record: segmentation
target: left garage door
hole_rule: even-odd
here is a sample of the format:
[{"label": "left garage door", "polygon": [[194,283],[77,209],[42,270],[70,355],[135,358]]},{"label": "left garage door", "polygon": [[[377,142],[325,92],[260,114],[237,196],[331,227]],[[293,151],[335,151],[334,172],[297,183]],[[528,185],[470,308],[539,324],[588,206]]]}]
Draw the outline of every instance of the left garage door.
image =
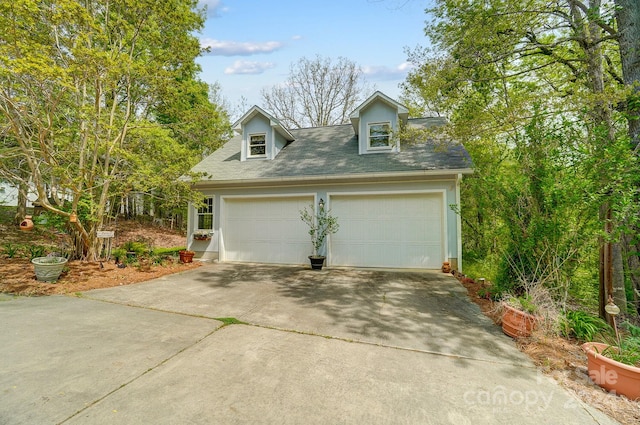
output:
[{"label": "left garage door", "polygon": [[301,221],[299,211],[313,203],[313,196],[298,196],[277,198],[268,197],[260,198],[225,198],[222,206],[223,210],[222,215],[223,226],[222,231],[222,249],[221,256],[223,261],[254,262],[285,264],[303,264],[308,262],[307,258],[311,250],[311,246],[306,225]]}]

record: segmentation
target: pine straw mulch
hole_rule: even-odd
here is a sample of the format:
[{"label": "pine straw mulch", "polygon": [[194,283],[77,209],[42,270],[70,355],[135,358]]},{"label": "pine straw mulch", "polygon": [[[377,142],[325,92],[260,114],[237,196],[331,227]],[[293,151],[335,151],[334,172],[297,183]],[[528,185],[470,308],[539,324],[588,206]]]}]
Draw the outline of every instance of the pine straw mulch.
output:
[{"label": "pine straw mulch", "polygon": [[[529,338],[519,338],[516,342],[519,349],[530,357],[533,362],[542,372],[556,380],[560,385],[574,393],[576,397],[584,403],[593,406],[624,425],[636,425],[640,423],[640,401],[631,401],[625,397],[612,394],[593,384],[588,375],[586,364],[587,359],[578,341],[570,340],[556,336],[551,336],[542,331],[537,331]],[[478,305],[484,314],[493,320],[496,325],[501,325],[501,320],[497,303],[479,296],[478,291],[482,288],[482,284],[460,274],[458,278],[466,289],[471,300]]]},{"label": "pine straw mulch", "polygon": [[[28,247],[35,245],[45,246],[46,253],[59,251],[59,247],[70,244],[68,236],[40,226],[28,232],[22,231],[16,226],[0,223],[0,293],[28,296],[40,296],[58,294],[72,294],[89,290],[137,283],[199,267],[203,263],[197,262],[182,264],[172,257],[167,257],[161,265],[153,265],[148,269],[131,266],[122,269],[117,267],[113,261],[93,262],[75,260],[68,262],[63,273],[56,283],[40,282],[36,280],[33,266],[28,259]],[[114,248],[128,241],[144,241],[148,246],[158,248],[180,247],[186,245],[186,235],[182,232],[132,220],[122,220],[106,229],[115,231]],[[8,258],[5,252],[7,243],[21,248],[15,258]]]}]

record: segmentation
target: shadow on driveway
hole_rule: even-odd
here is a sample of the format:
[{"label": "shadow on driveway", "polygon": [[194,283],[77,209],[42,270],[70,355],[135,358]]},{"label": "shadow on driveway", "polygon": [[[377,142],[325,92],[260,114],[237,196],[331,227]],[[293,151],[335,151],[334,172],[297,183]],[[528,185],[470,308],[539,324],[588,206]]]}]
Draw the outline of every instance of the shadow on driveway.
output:
[{"label": "shadow on driveway", "polygon": [[513,344],[468,298],[462,285],[452,276],[435,271],[410,272],[357,269],[325,269],[317,272],[304,267],[255,264],[217,263],[181,274],[170,276],[142,284],[87,292],[88,297],[212,318],[231,317],[256,325],[408,349],[426,351],[490,361],[522,363],[524,356],[514,348]]}]

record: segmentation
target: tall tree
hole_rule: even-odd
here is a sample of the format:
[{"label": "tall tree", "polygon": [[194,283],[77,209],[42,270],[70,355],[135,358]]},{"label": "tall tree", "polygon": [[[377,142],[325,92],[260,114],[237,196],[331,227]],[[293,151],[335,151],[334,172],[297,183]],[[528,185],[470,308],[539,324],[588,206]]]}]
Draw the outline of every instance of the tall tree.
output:
[{"label": "tall tree", "polygon": [[[592,182],[590,190],[583,193],[583,201],[577,200],[586,214],[595,201],[602,205],[602,221],[607,225],[602,245],[607,254],[601,272],[607,291],[612,292],[613,277],[609,271],[611,262],[609,243],[619,236],[613,232],[613,224],[620,223],[629,212],[628,198],[632,191],[629,176],[635,174],[634,161],[622,148],[624,140],[617,109],[624,97],[625,90],[621,87],[620,60],[612,1],[591,0],[587,2],[568,0],[551,3],[539,0],[470,2],[458,0],[440,0],[431,12],[435,18],[425,30],[438,52],[418,51],[413,53],[413,60],[420,66],[409,77],[405,86],[408,99],[416,102],[415,107],[425,106],[424,98],[452,120],[452,136],[470,145],[472,150],[482,151],[487,144],[499,146],[500,156],[479,156],[491,164],[492,171],[521,158],[513,148],[528,134],[527,129],[533,121],[542,119],[552,128],[562,125],[566,130],[561,134],[571,135],[565,142],[565,168],[590,163],[583,176]],[[489,180],[480,169],[478,180]],[[531,189],[538,187],[534,179],[527,186]],[[535,146],[526,144],[527,153]],[[487,164],[477,163],[481,168]]]},{"label": "tall tree", "polygon": [[[636,157],[640,157],[640,3],[632,0],[616,0],[616,20],[618,29],[623,82],[629,89],[628,96],[624,104],[624,110],[628,124],[629,137],[633,151]],[[634,289],[633,294],[637,309],[640,314],[640,253],[640,216],[637,215],[630,217],[629,227],[631,231],[624,235],[624,244],[626,249],[629,273]],[[633,199],[636,205],[640,204],[640,196]],[[640,187],[640,181],[636,181],[636,186]]]},{"label": "tall tree", "polygon": [[[162,126],[155,114],[164,100],[175,93],[176,82],[193,80],[198,70],[195,60],[200,51],[199,42],[192,34],[203,26],[203,12],[196,9],[196,0],[139,1],[18,0],[0,3],[0,108],[2,132],[15,140],[15,146],[3,149],[0,165],[6,174],[11,172],[4,157],[18,158],[29,170],[29,183],[37,189],[38,200],[46,210],[67,218],[81,211],[80,220],[69,222],[81,243],[83,257],[95,258],[97,251],[96,232],[103,224],[109,199],[115,187],[124,186],[132,174],[134,159],[140,152],[140,147],[156,137]],[[162,138],[166,143],[175,143],[174,139]],[[173,179],[174,175],[166,174],[165,180]],[[13,177],[19,182],[20,176],[14,173]]]},{"label": "tall tree", "polygon": [[349,113],[356,108],[362,98],[365,85],[362,71],[353,61],[340,57],[335,63],[329,58],[317,57],[312,60],[304,57],[291,66],[289,75],[285,83],[273,87],[269,90],[262,90],[262,96],[265,107],[272,112],[288,127],[293,128],[324,126],[347,123],[349,118]]}]

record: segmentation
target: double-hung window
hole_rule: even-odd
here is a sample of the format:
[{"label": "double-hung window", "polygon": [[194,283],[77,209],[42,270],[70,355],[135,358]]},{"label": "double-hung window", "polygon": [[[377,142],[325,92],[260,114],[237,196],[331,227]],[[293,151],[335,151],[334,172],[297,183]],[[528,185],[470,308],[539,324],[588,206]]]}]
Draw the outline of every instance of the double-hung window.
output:
[{"label": "double-hung window", "polygon": [[372,123],[368,124],[368,149],[389,149],[391,146],[391,126],[389,122],[381,122],[379,123]]},{"label": "double-hung window", "polygon": [[266,157],[266,134],[250,134],[249,137],[249,146],[248,153],[247,157]]},{"label": "double-hung window", "polygon": [[214,200],[213,196],[204,198],[202,206],[199,207],[197,211],[197,230],[206,230],[210,231],[213,230],[213,222]]}]

